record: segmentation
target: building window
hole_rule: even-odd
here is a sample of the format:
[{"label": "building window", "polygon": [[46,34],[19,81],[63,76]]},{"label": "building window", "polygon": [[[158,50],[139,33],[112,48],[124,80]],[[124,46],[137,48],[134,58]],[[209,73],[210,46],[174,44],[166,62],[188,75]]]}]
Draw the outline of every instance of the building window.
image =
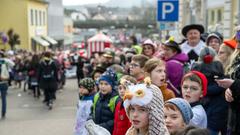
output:
[{"label": "building window", "polygon": [[36,9],[35,11],[35,23],[37,27],[38,25],[38,13]]},{"label": "building window", "polygon": [[220,22],[222,21],[222,12],[220,8],[217,13],[218,14],[217,17],[218,15],[217,21]]},{"label": "building window", "polygon": [[46,20],[45,11],[43,11],[43,23],[44,27],[46,24]]},{"label": "building window", "polygon": [[32,8],[30,11],[31,21],[31,25],[34,25],[34,12]]},{"label": "building window", "polygon": [[39,25],[42,26],[42,13],[43,12],[39,11]]},{"label": "building window", "polygon": [[215,10],[211,11],[211,22],[214,22],[215,18],[215,11],[213,11]]}]

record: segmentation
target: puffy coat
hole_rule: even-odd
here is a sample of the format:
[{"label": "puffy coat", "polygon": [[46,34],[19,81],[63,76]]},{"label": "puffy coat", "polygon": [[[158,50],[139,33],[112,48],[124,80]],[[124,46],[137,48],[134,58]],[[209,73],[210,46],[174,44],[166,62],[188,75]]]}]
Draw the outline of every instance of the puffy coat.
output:
[{"label": "puffy coat", "polygon": [[117,92],[113,91],[111,93],[104,95],[100,93],[98,94],[100,95],[99,98],[96,102],[95,108],[94,106],[93,109],[93,121],[97,124],[103,127],[109,131],[111,134],[113,130],[114,120],[114,112],[112,112],[109,106],[108,107],[111,98],[112,98],[117,95]]},{"label": "puffy coat", "polygon": [[[179,90],[180,93],[180,87],[182,78],[184,74],[184,63],[188,61],[188,57],[187,55],[183,53],[178,53],[180,54],[177,54],[171,58],[167,60],[166,61],[166,71],[167,77],[174,87]],[[176,96],[180,96],[182,94],[174,92]],[[171,91],[172,90],[174,89],[170,87]]]}]

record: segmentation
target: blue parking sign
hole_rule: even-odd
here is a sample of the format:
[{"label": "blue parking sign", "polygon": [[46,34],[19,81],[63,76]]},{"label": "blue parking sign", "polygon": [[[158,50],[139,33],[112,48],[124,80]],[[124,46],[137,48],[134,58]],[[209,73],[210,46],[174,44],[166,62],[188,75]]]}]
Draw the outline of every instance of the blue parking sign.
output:
[{"label": "blue parking sign", "polygon": [[179,13],[179,1],[177,0],[158,0],[158,6],[157,11],[158,9],[157,16],[157,20],[160,21],[166,21],[170,22],[174,21],[178,21]]}]

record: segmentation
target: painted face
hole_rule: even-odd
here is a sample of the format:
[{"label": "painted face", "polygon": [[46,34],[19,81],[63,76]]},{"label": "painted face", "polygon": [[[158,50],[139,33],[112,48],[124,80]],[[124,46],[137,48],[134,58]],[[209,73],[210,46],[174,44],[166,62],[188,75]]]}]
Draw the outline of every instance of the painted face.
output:
[{"label": "painted face", "polygon": [[180,129],[181,129],[185,128],[186,124],[184,122],[181,112],[178,110],[173,110],[170,108],[164,108],[164,112],[166,125],[168,130],[171,133],[169,134],[173,134],[175,133]]},{"label": "painted face", "polygon": [[182,90],[183,98],[189,102],[190,103],[192,103],[201,100],[199,99],[203,96],[202,93],[202,88],[200,84],[194,81],[192,81],[188,79],[184,80],[181,89],[182,87]]},{"label": "painted face", "polygon": [[148,110],[144,107],[137,105],[130,105],[129,108],[130,121],[131,121],[133,127],[137,129],[144,129],[148,127],[149,121],[149,115]]},{"label": "painted face", "polygon": [[188,31],[186,37],[187,35],[187,39],[189,43],[189,45],[193,45],[194,46],[198,44],[200,40],[200,32],[196,29],[192,29]]},{"label": "painted face", "polygon": [[104,95],[105,95],[112,92],[112,87],[111,86],[107,81],[101,80],[99,83],[99,91]]},{"label": "painted face", "polygon": [[165,60],[167,60],[171,58],[177,54],[178,53],[169,47],[167,47],[163,45],[162,49],[163,47],[163,56]]},{"label": "painted face", "polygon": [[143,48],[143,54],[150,57],[154,54],[154,49],[152,45],[144,45]]},{"label": "painted face", "polygon": [[80,85],[79,92],[81,96],[89,94],[89,92],[85,87],[81,86]]},{"label": "painted face", "polygon": [[119,95],[123,100],[124,95],[126,91],[126,87],[123,85],[119,85],[118,88]]},{"label": "painted face", "polygon": [[218,39],[214,37],[211,37],[209,41],[209,46],[215,50],[217,53],[219,51],[220,43]]},{"label": "painted face", "polygon": [[130,75],[134,76],[134,77],[138,76],[141,72],[142,70],[140,66],[140,64],[135,61],[131,61],[130,65],[129,63],[130,71]]},{"label": "painted face", "polygon": [[229,54],[227,53],[225,48],[224,47],[220,47],[218,54],[218,57],[221,62],[225,62],[229,56]]},{"label": "painted face", "polygon": [[151,74],[150,75],[153,85],[154,84],[159,87],[163,85],[165,82],[166,77],[166,73],[165,69],[166,71],[165,65],[160,65],[158,66],[152,70]]}]

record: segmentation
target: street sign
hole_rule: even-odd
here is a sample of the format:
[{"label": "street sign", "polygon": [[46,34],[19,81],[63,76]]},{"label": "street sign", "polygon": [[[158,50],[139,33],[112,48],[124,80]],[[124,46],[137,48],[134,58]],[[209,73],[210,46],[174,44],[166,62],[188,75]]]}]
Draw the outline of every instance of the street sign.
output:
[{"label": "street sign", "polygon": [[157,11],[158,9],[157,16],[157,20],[160,21],[166,21],[170,22],[174,21],[178,21],[179,13],[178,14],[179,10],[179,1],[177,0],[158,0],[158,6]]},{"label": "street sign", "polygon": [[175,30],[176,28],[175,22],[161,22],[160,25],[160,30]]}]

